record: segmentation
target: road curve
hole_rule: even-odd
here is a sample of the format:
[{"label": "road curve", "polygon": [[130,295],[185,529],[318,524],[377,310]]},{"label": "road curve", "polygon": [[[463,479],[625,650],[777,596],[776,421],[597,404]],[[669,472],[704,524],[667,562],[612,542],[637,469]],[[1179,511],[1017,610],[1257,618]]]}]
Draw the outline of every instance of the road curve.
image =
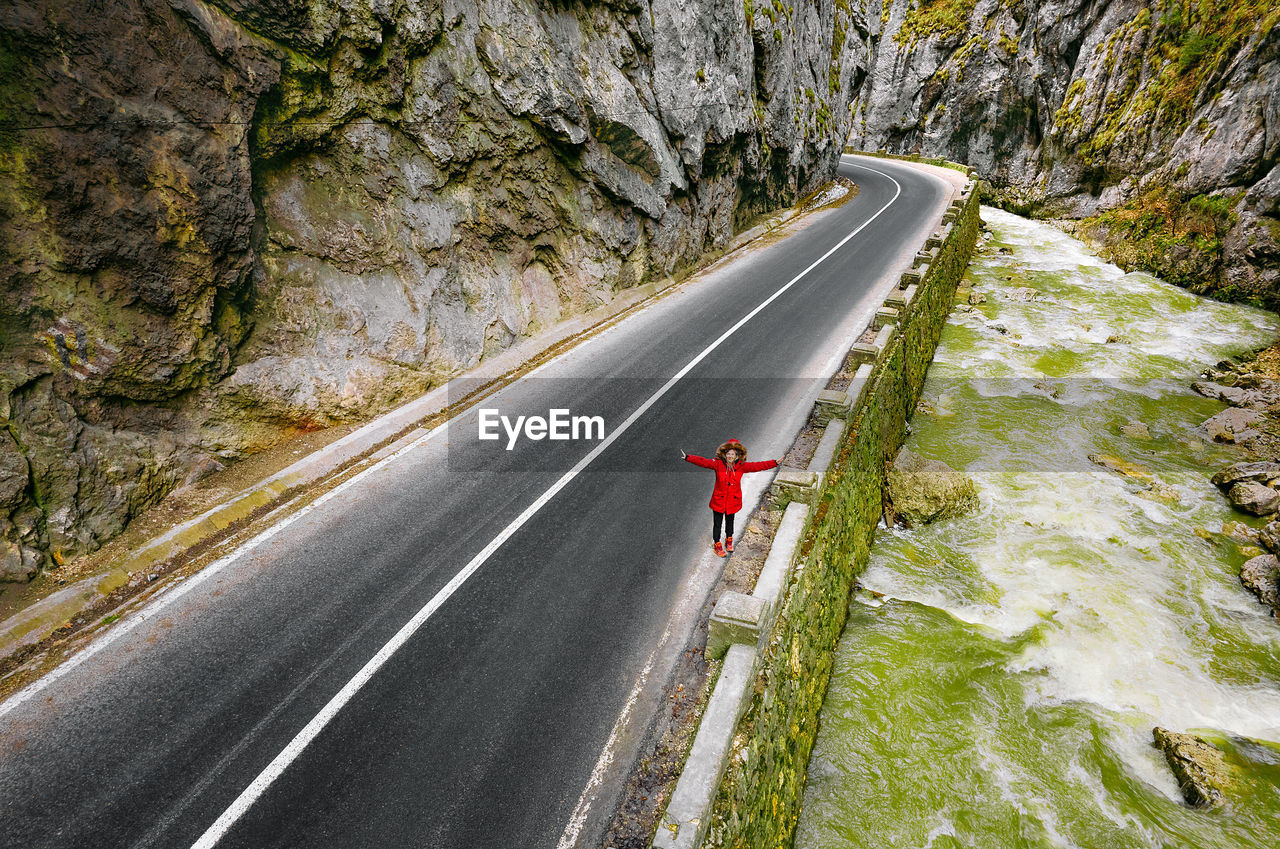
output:
[{"label": "road curve", "polygon": [[[845,159],[840,170],[862,186],[853,202],[816,216],[795,234],[727,264],[620,323],[481,404],[512,417],[563,409],[604,418],[609,434],[643,407],[628,429],[571,478],[567,474],[601,444],[597,441],[478,442],[476,409],[345,487],[240,557],[167,593],[95,644],[92,656],[0,709],[0,847],[134,849],[204,845],[266,849],[270,847],[537,847],[556,848],[576,810],[581,816],[578,844],[593,846],[611,797],[607,781],[594,808],[579,803],[609,737],[658,642],[683,643],[686,621],[671,623],[671,612],[688,586],[707,586],[710,482],[704,471],[680,462],[677,448],[705,454],[731,435],[744,441],[756,459],[782,455],[855,322],[880,303],[872,288],[910,256],[939,218],[951,189],[936,177],[896,162]],[[368,664],[416,615],[421,624],[371,673]],[[622,741],[613,765],[620,776],[634,753]],[[859,227],[859,233],[797,280],[798,275]],[[245,792],[274,763],[278,766],[247,802]],[[661,669],[643,689],[651,707]],[[540,505],[517,529],[509,525],[533,505]],[[705,349],[750,314],[709,353]],[[669,380],[703,355],[674,385]]]}]

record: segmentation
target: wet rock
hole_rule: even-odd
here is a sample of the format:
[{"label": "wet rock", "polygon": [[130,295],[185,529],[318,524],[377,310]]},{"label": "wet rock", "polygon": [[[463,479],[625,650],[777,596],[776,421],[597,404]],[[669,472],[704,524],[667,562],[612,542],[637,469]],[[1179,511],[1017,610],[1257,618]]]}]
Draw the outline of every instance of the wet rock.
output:
[{"label": "wet rock", "polygon": [[1267,524],[1264,528],[1257,532],[1257,541],[1266,549],[1274,554],[1280,553],[1280,522],[1273,521]]},{"label": "wet rock", "polygon": [[960,313],[969,313],[973,311],[973,307],[967,303],[962,303],[956,306],[956,311]]},{"label": "wet rock", "polygon": [[1234,779],[1221,751],[1204,739],[1193,735],[1170,731],[1160,727],[1154,727],[1153,734],[1155,745],[1163,751],[1188,804],[1198,807],[1210,807],[1221,804],[1234,783]]},{"label": "wet rock", "polygon": [[900,519],[911,525],[927,523],[958,516],[977,508],[979,504],[976,487],[972,479],[941,461],[922,458],[904,447],[896,457],[887,477],[889,496],[894,511]]},{"label": "wet rock", "polygon": [[1152,481],[1145,490],[1140,493],[1143,497],[1169,504],[1175,504],[1180,503],[1181,497],[1180,493],[1173,487],[1160,481]]},{"label": "wet rock", "polygon": [[1150,481],[1154,479],[1152,473],[1142,465],[1114,455],[1090,454],[1087,458],[1095,464],[1110,471],[1135,480],[1144,481]]},{"label": "wet rock", "polygon": [[1132,438],[1150,439],[1151,435],[1147,425],[1141,422],[1135,421],[1131,421],[1120,427],[1121,433]]},{"label": "wet rock", "polygon": [[1234,406],[1240,407],[1267,403],[1264,393],[1257,389],[1247,389],[1235,386],[1226,386],[1211,382],[1197,381],[1192,384],[1192,389],[1205,397],[1223,401]]},{"label": "wet rock", "polygon": [[1236,507],[1252,514],[1262,516],[1272,514],[1280,510],[1280,492],[1262,484],[1250,481],[1233,484],[1227,493],[1228,500]]},{"label": "wet rock", "polygon": [[1118,334],[1112,334],[1105,340],[1105,344],[1129,344],[1129,340],[1126,338]]},{"label": "wet rock", "polygon": [[1254,557],[1242,565],[1240,577],[1242,584],[1257,596],[1259,601],[1270,608],[1274,616],[1280,617],[1280,560],[1273,553]]},{"label": "wet rock", "polygon": [[1239,482],[1250,481],[1271,485],[1276,482],[1280,482],[1280,463],[1270,461],[1237,462],[1212,475],[1211,482],[1215,485],[1224,490]]},{"label": "wet rock", "polygon": [[968,295],[967,300],[969,305],[976,306],[987,302],[987,297],[985,293],[971,291]]},{"label": "wet rock", "polygon": [[1052,384],[1045,381],[1037,381],[1034,385],[1034,387],[1044,393],[1049,397],[1055,399],[1061,398],[1063,393],[1063,387],[1058,384]]},{"label": "wet rock", "polygon": [[1211,441],[1233,444],[1245,443],[1262,435],[1253,426],[1264,420],[1262,414],[1252,409],[1232,407],[1220,412],[1204,422],[1199,428]]},{"label": "wet rock", "polygon": [[1249,545],[1255,545],[1259,543],[1261,534],[1259,530],[1246,525],[1241,522],[1228,520],[1223,522],[1221,535],[1236,542]]},{"label": "wet rock", "polygon": [[1005,297],[1009,300],[1019,302],[1029,302],[1037,300],[1041,294],[1038,290],[1028,287],[1018,287],[1005,292]]}]

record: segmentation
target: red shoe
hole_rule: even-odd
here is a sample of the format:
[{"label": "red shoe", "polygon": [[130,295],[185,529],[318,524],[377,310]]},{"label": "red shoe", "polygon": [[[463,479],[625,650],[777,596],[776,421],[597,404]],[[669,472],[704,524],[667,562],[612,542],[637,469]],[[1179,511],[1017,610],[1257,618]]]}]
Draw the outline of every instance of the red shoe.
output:
[{"label": "red shoe", "polygon": [[734,551],[733,536],[726,536],[724,547],[727,553],[731,553]]},{"label": "red shoe", "polygon": [[724,548],[720,541],[713,541],[713,545],[712,547],[714,552],[717,556],[722,558],[727,556]]}]

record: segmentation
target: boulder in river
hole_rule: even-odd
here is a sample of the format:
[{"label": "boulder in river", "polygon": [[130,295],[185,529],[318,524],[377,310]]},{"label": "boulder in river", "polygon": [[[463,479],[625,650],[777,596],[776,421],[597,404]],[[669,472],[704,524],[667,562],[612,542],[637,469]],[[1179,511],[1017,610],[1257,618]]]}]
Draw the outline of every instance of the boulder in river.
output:
[{"label": "boulder in river", "polygon": [[1269,554],[1252,558],[1242,565],[1240,578],[1242,583],[1272,610],[1273,616],[1280,617],[1280,558]]},{"label": "boulder in river", "polygon": [[1154,727],[1153,734],[1155,745],[1163,751],[1170,766],[1188,803],[1197,807],[1210,807],[1220,804],[1233,783],[1230,770],[1220,750],[1202,738],[1189,734],[1175,732],[1159,727]]},{"label": "boulder in river", "polygon": [[1151,439],[1151,434],[1146,424],[1137,420],[1132,420],[1120,427],[1121,433],[1132,438],[1147,439]]},{"label": "boulder in river", "polygon": [[911,525],[931,522],[954,517],[977,508],[978,500],[976,487],[972,479],[941,461],[923,458],[904,447],[896,457],[888,473],[888,490],[893,509],[898,518]]},{"label": "boulder in river", "polygon": [[1280,554],[1280,522],[1272,521],[1257,533],[1258,542],[1269,551],[1274,554]]},{"label": "boulder in river", "polygon": [[1280,482],[1280,463],[1268,461],[1256,461],[1235,463],[1219,471],[1212,476],[1211,482],[1225,491],[1238,482],[1250,481],[1270,485],[1276,482]]},{"label": "boulder in river", "polygon": [[987,302],[987,297],[985,293],[971,291],[968,295],[967,300],[968,304],[974,306]]},{"label": "boulder in river", "polygon": [[1237,407],[1250,406],[1265,402],[1260,391],[1231,386],[1226,386],[1208,381],[1197,381],[1192,384],[1192,389],[1203,396],[1217,400],[1220,400]]},{"label": "boulder in river", "polygon": [[1088,459],[1093,463],[1113,472],[1132,479],[1143,481],[1150,481],[1154,479],[1150,471],[1140,464],[1117,456],[1100,454],[1089,454]]},{"label": "boulder in river", "polygon": [[1247,442],[1261,435],[1253,426],[1263,419],[1262,414],[1252,409],[1237,407],[1230,407],[1216,414],[1202,424],[1201,429],[1210,439],[1216,442],[1237,444]]},{"label": "boulder in river", "polygon": [[1221,535],[1236,542],[1247,545],[1256,545],[1260,543],[1261,532],[1241,522],[1228,520],[1223,522]]},{"label": "boulder in river", "polygon": [[1268,486],[1250,481],[1244,481],[1232,485],[1227,494],[1228,500],[1236,507],[1252,514],[1262,516],[1273,514],[1280,510],[1280,493]]}]

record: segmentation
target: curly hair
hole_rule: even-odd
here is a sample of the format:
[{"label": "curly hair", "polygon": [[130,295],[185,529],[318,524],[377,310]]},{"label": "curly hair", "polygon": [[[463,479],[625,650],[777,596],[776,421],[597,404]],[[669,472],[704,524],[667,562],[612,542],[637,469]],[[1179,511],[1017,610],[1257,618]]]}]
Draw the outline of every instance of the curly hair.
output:
[{"label": "curly hair", "polygon": [[727,465],[727,452],[732,449],[737,450],[740,454],[739,462],[747,460],[747,449],[736,439],[731,439],[720,445],[716,452],[715,457]]}]

